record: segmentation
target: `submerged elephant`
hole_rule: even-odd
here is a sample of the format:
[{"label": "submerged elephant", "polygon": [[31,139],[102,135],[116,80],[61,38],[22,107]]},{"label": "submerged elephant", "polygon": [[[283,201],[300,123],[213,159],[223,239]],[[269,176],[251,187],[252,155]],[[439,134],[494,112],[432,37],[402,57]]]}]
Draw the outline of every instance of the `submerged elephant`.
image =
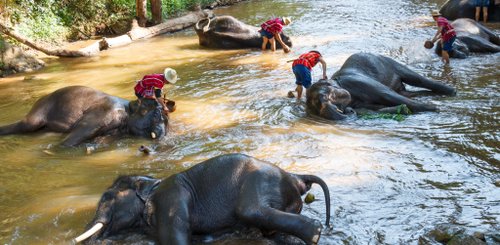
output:
[{"label": "submerged elephant", "polygon": [[[474,2],[477,0],[449,0],[441,7],[440,12],[443,16],[450,20],[454,20],[460,18],[466,18],[475,19],[475,7]],[[496,0],[489,0],[490,4],[488,8],[488,21],[495,22],[500,22],[500,5],[495,4]]]},{"label": "submerged elephant", "polygon": [[[500,52],[500,38],[495,33],[479,23],[471,19],[462,18],[454,21],[451,24],[454,28],[457,35],[455,43],[453,45],[453,50],[449,53],[451,58],[466,58],[469,54],[469,52],[486,53],[495,53]],[[435,49],[436,54],[441,55],[442,49],[440,41]]]},{"label": "submerged elephant", "polygon": [[144,176],[120,176],[102,196],[94,218],[87,226],[88,230],[75,239],[76,243],[83,240],[90,244],[99,243],[121,233],[133,232],[147,234],[163,245],[186,245],[191,243],[193,235],[213,234],[230,231],[235,227],[255,227],[268,232],[279,231],[294,235],[309,244],[316,244],[320,237],[322,227],[319,221],[300,215],[303,203],[300,197],[308,191],[313,183],[319,184],[323,189],[326,205],[326,226],[329,227],[330,213],[330,199],[328,187],[322,179],[313,175],[299,175],[288,173],[276,166],[242,154],[228,154],[209,159],[185,171],[162,180]]},{"label": "submerged elephant", "polygon": [[[40,130],[45,130],[53,132],[68,133],[62,144],[66,146],[76,146],[84,142],[102,136],[119,136],[127,134],[159,139],[165,135],[168,122],[168,117],[163,114],[161,107],[157,105],[156,101],[144,99],[142,103],[134,102],[110,95],[94,89],[82,86],[70,86],[55,91],[39,99],[33,106],[28,114],[22,120],[12,124],[0,127],[0,135],[28,133]],[[173,106],[172,101],[168,106]]]},{"label": "submerged elephant", "polygon": [[[216,16],[216,17],[200,20],[195,26],[195,30],[199,38],[199,45],[212,48],[231,49],[252,48],[261,48],[262,44],[262,38],[257,27],[251,26],[242,22],[231,16]],[[290,38],[282,32],[281,37],[284,43],[290,47],[292,46]],[[275,47],[282,48],[278,41]]]},{"label": "submerged elephant", "polygon": [[[306,92],[308,110],[314,114],[330,120],[338,120],[346,118],[349,114],[354,112],[351,108],[364,108],[384,112],[395,112],[399,109],[398,105],[406,105],[412,112],[435,111],[438,109],[433,105],[424,103],[413,100],[407,97],[428,93],[446,95],[454,95],[456,92],[454,88],[445,84],[424,77],[416,73],[405,66],[388,57],[366,53],[356,53],[349,57],[340,69],[332,76],[332,80],[321,80],[310,87]],[[420,91],[412,92],[405,89],[405,83],[415,87],[423,87],[431,91]]]}]

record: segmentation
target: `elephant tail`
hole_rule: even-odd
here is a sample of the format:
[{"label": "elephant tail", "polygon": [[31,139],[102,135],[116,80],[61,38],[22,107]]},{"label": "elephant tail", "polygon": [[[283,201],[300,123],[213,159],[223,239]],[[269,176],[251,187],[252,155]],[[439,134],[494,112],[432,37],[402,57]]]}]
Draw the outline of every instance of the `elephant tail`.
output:
[{"label": "elephant tail", "polygon": [[326,206],[326,227],[330,227],[330,207],[331,209],[330,200],[330,194],[329,189],[326,183],[320,178],[314,175],[298,175],[298,176],[301,180],[305,182],[305,184],[309,186],[314,183],[320,185],[324,193]]}]

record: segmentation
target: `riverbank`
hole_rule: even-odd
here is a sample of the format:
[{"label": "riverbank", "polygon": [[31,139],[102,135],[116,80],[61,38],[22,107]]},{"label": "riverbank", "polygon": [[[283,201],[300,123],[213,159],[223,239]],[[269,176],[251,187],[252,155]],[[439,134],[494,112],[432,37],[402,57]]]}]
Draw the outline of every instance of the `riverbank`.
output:
[{"label": "riverbank", "polygon": [[[137,40],[148,38],[161,34],[179,31],[192,26],[198,21],[212,15],[208,9],[213,9],[218,7],[231,5],[245,0],[217,0],[204,5],[197,4],[191,7],[196,11],[185,12],[179,17],[168,19],[161,23],[156,25],[143,27],[139,26],[136,19],[131,19],[128,25],[122,22],[121,27],[122,32],[112,31],[118,35],[94,36],[90,39],[82,39],[75,41],[66,40],[57,42],[57,44],[41,43],[19,34],[13,29],[1,23],[0,28],[4,38],[6,37],[13,40],[15,45],[10,42],[5,40],[0,35],[0,78],[15,73],[30,72],[44,67],[43,58],[47,56],[72,57],[94,56],[103,50],[127,45]],[[82,43],[88,43],[87,45],[82,47]],[[174,13],[175,17],[179,13]],[[207,10],[200,10],[204,8]]]}]

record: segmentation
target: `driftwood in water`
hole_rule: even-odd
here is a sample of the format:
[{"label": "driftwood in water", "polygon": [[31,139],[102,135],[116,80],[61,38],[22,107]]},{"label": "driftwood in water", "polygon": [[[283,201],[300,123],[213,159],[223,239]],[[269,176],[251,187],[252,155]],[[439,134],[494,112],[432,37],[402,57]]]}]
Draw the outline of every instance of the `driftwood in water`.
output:
[{"label": "driftwood in water", "polygon": [[34,42],[18,34],[13,31],[8,27],[2,23],[0,23],[0,32],[1,32],[23,44],[48,55],[66,57],[76,57],[89,56],[96,55],[100,50],[100,42],[97,42],[85,48],[78,50],[54,49],[49,49],[40,44]]},{"label": "driftwood in water", "polygon": [[89,46],[79,50],[55,49],[49,49],[40,44],[38,44],[16,33],[4,24],[0,23],[0,31],[10,37],[34,49],[42,52],[48,55],[64,57],[77,57],[98,55],[99,51],[115,47],[127,45],[133,41],[140,39],[148,38],[165,33],[178,31],[186,28],[192,26],[200,20],[213,15],[210,11],[199,11],[191,12],[184,16],[178,18],[167,20],[167,21],[157,25],[145,28],[138,25],[137,20],[133,19],[132,29],[126,34],[112,38],[104,38],[101,40],[96,42]]}]

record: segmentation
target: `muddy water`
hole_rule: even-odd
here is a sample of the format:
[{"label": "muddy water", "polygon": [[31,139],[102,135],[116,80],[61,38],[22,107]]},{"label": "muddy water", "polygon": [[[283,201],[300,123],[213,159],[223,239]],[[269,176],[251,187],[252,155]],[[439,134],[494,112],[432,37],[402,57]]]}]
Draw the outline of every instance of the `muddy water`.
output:
[{"label": "muddy water", "polygon": [[[129,99],[133,98],[132,88],[135,80],[148,73],[161,71],[165,66],[175,67],[182,78],[176,87],[167,87],[167,95],[178,102],[178,110],[173,114],[169,138],[158,146],[158,154],[143,157],[136,149],[142,144],[152,144],[144,139],[124,138],[90,155],[86,155],[83,148],[61,150],[55,147],[64,135],[49,133],[0,137],[0,244],[64,244],[79,233],[92,216],[99,197],[119,174],[146,174],[161,178],[183,170],[205,159],[226,153],[241,152],[269,161],[289,171],[320,175],[328,184],[332,195],[333,231],[322,236],[321,244],[416,244],[419,236],[438,223],[453,223],[472,230],[485,231],[499,231],[500,193],[494,182],[499,180],[499,99],[500,55],[474,55],[466,60],[453,60],[450,68],[443,67],[438,57],[421,46],[435,31],[429,12],[445,1],[404,0],[384,1],[319,0],[313,1],[284,0],[266,1],[247,2],[217,10],[217,14],[229,14],[255,26],[270,16],[290,15],[295,22],[285,30],[292,35],[295,44],[291,54],[261,52],[257,50],[220,51],[200,48],[192,30],[141,41],[125,47],[103,52],[99,57],[51,60],[48,67],[32,74],[0,79],[0,125],[15,121],[26,113],[37,98],[54,90],[69,85],[85,85]],[[457,97],[432,97],[420,98],[439,105],[441,112],[413,115],[401,122],[386,119],[366,120],[362,119],[333,123],[310,117],[304,112],[304,104],[286,98],[286,92],[294,87],[289,60],[310,49],[320,50],[327,59],[329,76],[334,73],[350,54],[364,51],[387,55],[407,65],[422,74],[455,86],[459,91]],[[325,220],[324,201],[318,201],[304,208],[305,215]],[[312,191],[318,198],[323,199],[319,188],[314,187]],[[317,80],[322,71],[317,66],[313,74]],[[500,25],[489,25],[498,32]],[[53,154],[43,153],[48,147]]]}]

